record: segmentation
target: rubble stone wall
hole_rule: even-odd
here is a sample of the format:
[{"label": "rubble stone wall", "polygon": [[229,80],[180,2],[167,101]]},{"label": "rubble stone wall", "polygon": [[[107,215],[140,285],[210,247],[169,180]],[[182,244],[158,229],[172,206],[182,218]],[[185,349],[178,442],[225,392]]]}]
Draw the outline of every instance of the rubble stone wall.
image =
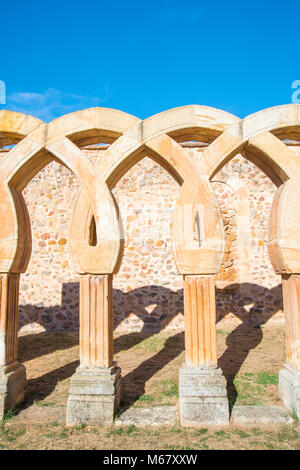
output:
[{"label": "rubble stone wall", "polygon": [[[145,158],[122,177],[113,191],[121,212],[125,242],[123,261],[118,274],[114,276],[114,318],[116,329],[127,331],[158,331],[164,327],[184,328],[182,278],[178,273],[173,259],[170,230],[175,203],[179,193],[179,186],[167,172],[149,158]],[[268,219],[276,188],[270,180],[254,165],[238,155],[228,163],[214,178],[212,183],[222,214],[226,238],[225,256],[221,270],[216,279],[216,296],[218,321],[223,318],[233,322],[249,321],[260,324],[271,319],[282,320],[282,300],[280,276],[275,275],[269,259],[266,244]],[[53,162],[38,174],[29,184],[23,192],[30,216],[32,229],[32,256],[26,273],[21,275],[19,316],[21,328],[33,330],[78,329],[78,275],[72,270],[68,249],[68,226],[72,205],[80,186],[79,182],[69,170]],[[96,164],[102,153],[101,147],[92,146],[84,150],[88,158]],[[193,158],[197,158],[203,148],[187,148]],[[290,146],[292,150],[300,157],[300,146]],[[1,150],[0,157],[4,159],[6,152]]]}]

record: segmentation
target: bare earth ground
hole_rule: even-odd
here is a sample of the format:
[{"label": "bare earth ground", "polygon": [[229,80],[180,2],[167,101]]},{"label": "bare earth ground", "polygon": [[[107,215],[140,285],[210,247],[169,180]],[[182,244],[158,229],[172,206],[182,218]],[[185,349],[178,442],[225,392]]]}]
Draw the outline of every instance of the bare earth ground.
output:
[{"label": "bare earth ground", "polygon": [[[300,449],[299,424],[295,419],[294,424],[268,428],[231,425],[223,428],[205,427],[199,429],[183,428],[177,423],[174,427],[162,428],[138,428],[134,426],[97,428],[80,426],[75,428],[66,428],[50,411],[51,407],[65,406],[68,394],[70,378],[78,365],[78,334],[73,332],[51,332],[53,333],[24,334],[19,337],[19,359],[26,365],[28,381],[27,397],[23,408],[31,407],[33,415],[39,407],[48,407],[50,419],[43,424],[22,424],[8,413],[0,428],[0,448],[11,449],[196,449]],[[267,324],[262,327],[255,327],[243,324],[230,329],[219,324],[217,332],[219,357],[219,362],[228,382],[228,390],[231,406],[235,403],[241,405],[282,405],[277,389],[277,374],[284,361],[284,326],[276,324]],[[148,335],[140,333],[120,334],[115,336],[115,357],[122,370],[123,382],[123,409],[129,406],[142,407],[169,405],[178,406],[178,371],[184,360],[184,333],[180,331],[163,331],[158,334]]]}]

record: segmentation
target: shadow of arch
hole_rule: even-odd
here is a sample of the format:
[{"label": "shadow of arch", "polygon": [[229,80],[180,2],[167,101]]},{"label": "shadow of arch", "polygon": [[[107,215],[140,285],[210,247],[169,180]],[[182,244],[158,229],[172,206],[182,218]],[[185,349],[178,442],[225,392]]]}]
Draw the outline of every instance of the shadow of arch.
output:
[{"label": "shadow of arch", "polygon": [[[151,332],[158,332],[169,324],[179,313],[183,313],[184,309],[183,302],[183,289],[175,291],[166,287],[157,285],[150,285],[141,287],[125,292],[119,289],[114,289],[114,298],[115,306],[114,311],[124,309],[119,315],[114,314],[114,327],[117,328],[124,318],[126,320],[132,313],[143,321],[143,326],[141,331],[146,333]],[[151,311],[148,310],[150,306]]]},{"label": "shadow of arch", "polygon": [[36,401],[43,400],[52,393],[55,389],[58,383],[70,377],[74,374],[76,370],[79,365],[79,360],[77,360],[64,365],[64,366],[54,370],[34,379],[29,380],[27,383],[26,398],[20,408],[24,409],[32,405]]},{"label": "shadow of arch", "polygon": [[[114,326],[115,330],[124,320],[128,325],[128,317],[133,313],[143,324],[141,330],[137,326],[133,331],[139,331],[146,334],[157,333],[169,325],[172,320],[179,314],[184,312],[183,289],[175,291],[167,287],[156,285],[150,285],[141,287],[125,292],[120,289],[114,289]],[[270,289],[253,283],[235,283],[221,289],[216,287],[216,303],[217,323],[231,312],[242,321],[256,325],[262,324],[283,308],[281,284]],[[26,311],[30,320],[41,324],[48,332],[55,331],[54,325],[48,320],[59,312],[65,314],[65,318],[71,314],[77,318],[77,328],[79,325],[79,282],[63,283],[61,306],[41,307],[29,304],[19,306]],[[117,309],[119,313],[115,314]]]},{"label": "shadow of arch", "polygon": [[[227,348],[219,359],[219,364],[227,380],[228,393],[231,409],[238,395],[233,382],[251,350],[259,345],[263,337],[263,331],[258,327],[264,324],[278,311],[282,308],[281,285],[269,289],[252,283],[235,283],[223,289],[216,289],[217,315],[217,323],[228,315],[232,313],[241,320],[241,324],[235,328],[228,336],[226,342]],[[163,326],[154,329],[150,321],[152,328],[148,329],[147,325],[139,332],[130,332],[117,337],[114,342],[115,355],[123,350],[128,350],[140,342],[163,329],[178,313],[183,311],[183,289],[176,291],[160,286],[145,286],[126,293],[116,288],[115,295],[119,296],[124,305],[131,305],[131,311],[124,309],[124,318],[127,319],[133,309],[139,319],[143,320],[149,313],[146,307],[155,304],[155,308],[151,311],[151,315],[155,312],[161,317],[165,308],[169,309],[169,316],[162,318]],[[145,386],[148,380],[175,358],[184,350],[184,331],[166,339],[163,349],[156,354],[142,362],[138,367],[123,377],[124,387],[127,392],[127,401],[124,405],[129,406],[137,400],[139,396],[145,393]],[[44,399],[53,391],[59,380],[63,380],[71,376],[75,371],[79,361],[75,361],[29,382],[29,389],[33,392],[35,387],[39,390],[34,399]],[[73,347],[78,344],[78,333],[73,333],[58,349],[51,339],[50,333],[41,333],[41,335],[28,335],[20,338],[20,361],[26,361],[35,358],[38,348],[28,346],[42,335],[46,338],[43,350],[43,355],[58,350]],[[78,283],[72,283],[72,293],[76,292],[75,285],[78,293]],[[121,319],[117,318],[115,326],[119,326]],[[133,385],[134,390],[130,391]]]},{"label": "shadow of arch", "polygon": [[19,336],[19,342],[18,355],[21,361],[22,362],[26,362],[41,356],[47,355],[57,351],[61,351],[78,346],[79,342],[79,331],[74,331],[70,332],[66,335],[64,331],[55,331],[51,332],[45,332],[29,334]]},{"label": "shadow of arch", "polygon": [[[251,350],[256,348],[263,339],[263,332],[261,328],[276,312],[283,309],[282,293],[281,284],[269,289],[249,283],[235,284],[230,286],[231,294],[231,303],[236,316],[243,322],[227,336],[226,342],[227,348],[217,362],[227,380],[227,390],[230,408],[231,410],[237,398],[237,391],[233,381],[241,368]],[[273,300],[272,299],[276,299],[272,307],[266,305]],[[239,291],[244,291],[244,296],[240,296]],[[249,310],[245,309],[248,304],[250,306]]]},{"label": "shadow of arch", "polygon": [[133,404],[141,395],[145,394],[145,384],[160,370],[179,355],[184,349],[184,332],[181,332],[167,339],[166,340],[163,349],[153,356],[143,362],[134,370],[123,377],[122,378],[122,387],[125,393],[124,399],[122,401],[122,409],[124,410]]}]

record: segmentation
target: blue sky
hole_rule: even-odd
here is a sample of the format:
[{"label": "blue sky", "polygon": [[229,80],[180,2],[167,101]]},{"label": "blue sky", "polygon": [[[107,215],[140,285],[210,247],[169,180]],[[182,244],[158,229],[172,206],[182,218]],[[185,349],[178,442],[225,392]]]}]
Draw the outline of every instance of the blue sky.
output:
[{"label": "blue sky", "polygon": [[65,1],[15,0],[1,2],[0,53],[0,79],[6,83],[6,105],[0,105],[0,109],[10,109],[34,115],[48,121],[63,114],[88,107],[99,106],[116,108],[143,118],[170,108],[190,104],[201,104],[220,108],[242,117],[267,107],[291,102],[292,82],[300,79],[300,1],[256,0],[247,2],[237,1],[177,1],[151,0],[151,2],[106,0]]}]

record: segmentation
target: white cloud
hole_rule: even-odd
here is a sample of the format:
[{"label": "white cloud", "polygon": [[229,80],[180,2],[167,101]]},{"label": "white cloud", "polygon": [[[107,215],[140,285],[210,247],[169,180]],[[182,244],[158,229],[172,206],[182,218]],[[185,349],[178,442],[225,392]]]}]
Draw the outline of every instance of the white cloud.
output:
[{"label": "white cloud", "polygon": [[45,121],[48,122],[59,116],[85,108],[100,106],[111,97],[108,87],[107,86],[102,97],[83,96],[65,92],[51,88],[42,93],[24,92],[16,92],[7,96],[6,109],[32,115]]}]

